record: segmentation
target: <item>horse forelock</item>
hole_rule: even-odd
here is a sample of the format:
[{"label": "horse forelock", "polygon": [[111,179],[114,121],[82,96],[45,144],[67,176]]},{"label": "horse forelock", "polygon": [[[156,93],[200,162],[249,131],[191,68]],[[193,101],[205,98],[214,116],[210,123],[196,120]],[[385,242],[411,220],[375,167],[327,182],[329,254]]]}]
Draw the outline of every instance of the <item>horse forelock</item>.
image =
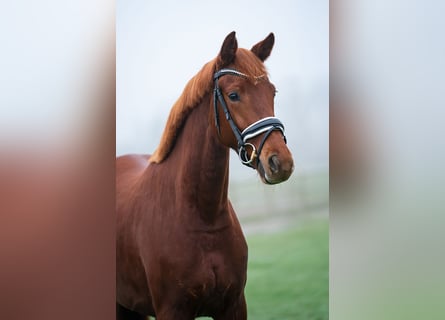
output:
[{"label": "horse forelock", "polygon": [[[213,86],[213,74],[223,66],[218,66],[218,59],[216,58],[203,66],[201,70],[187,83],[181,95],[172,107],[163,133],[158,147],[149,159],[150,163],[160,163],[167,158],[169,154],[172,150],[182,127],[190,112],[197,106],[204,96],[212,90]],[[247,75],[249,80],[256,84],[260,80],[265,79],[267,72],[263,62],[249,50],[240,48],[237,51],[235,60],[231,67]]]}]

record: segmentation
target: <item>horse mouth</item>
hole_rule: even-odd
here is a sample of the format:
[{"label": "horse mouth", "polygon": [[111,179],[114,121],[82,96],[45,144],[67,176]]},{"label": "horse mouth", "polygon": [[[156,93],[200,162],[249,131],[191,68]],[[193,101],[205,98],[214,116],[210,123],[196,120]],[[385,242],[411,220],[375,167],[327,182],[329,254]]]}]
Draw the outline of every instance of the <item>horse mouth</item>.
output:
[{"label": "horse mouth", "polygon": [[263,166],[261,161],[258,161],[258,163],[257,170],[263,183],[271,185],[276,184],[282,182],[280,181],[274,181],[269,177],[268,176]]},{"label": "horse mouth", "polygon": [[262,161],[258,161],[257,170],[263,183],[270,185],[278,184],[287,180],[288,180],[292,173],[294,168],[293,165],[293,161],[287,161],[287,165],[280,165],[280,161],[277,161],[276,155],[269,158],[269,166],[265,167]]}]

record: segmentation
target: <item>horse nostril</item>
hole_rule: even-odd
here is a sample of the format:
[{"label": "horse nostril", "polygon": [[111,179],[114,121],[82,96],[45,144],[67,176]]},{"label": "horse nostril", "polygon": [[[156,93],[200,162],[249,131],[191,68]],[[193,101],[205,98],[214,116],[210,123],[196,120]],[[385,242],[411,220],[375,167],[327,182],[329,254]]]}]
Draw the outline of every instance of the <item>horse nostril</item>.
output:
[{"label": "horse nostril", "polygon": [[272,173],[274,173],[278,172],[280,167],[280,163],[277,156],[275,155],[273,155],[268,159],[269,167]]}]

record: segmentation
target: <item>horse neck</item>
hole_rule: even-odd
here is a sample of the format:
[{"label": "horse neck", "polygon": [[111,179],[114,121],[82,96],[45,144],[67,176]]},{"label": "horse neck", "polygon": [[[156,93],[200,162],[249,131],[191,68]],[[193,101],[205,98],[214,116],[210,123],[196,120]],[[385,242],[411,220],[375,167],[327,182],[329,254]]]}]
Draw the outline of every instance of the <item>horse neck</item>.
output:
[{"label": "horse neck", "polygon": [[175,161],[178,165],[178,174],[176,177],[176,186],[180,186],[178,191],[182,201],[188,202],[188,207],[196,209],[204,220],[211,221],[218,216],[226,211],[228,203],[229,153],[229,148],[221,144],[217,136],[216,130],[213,123],[210,101],[210,95],[207,95],[198,106],[194,108],[185,123],[174,151],[176,157]]}]

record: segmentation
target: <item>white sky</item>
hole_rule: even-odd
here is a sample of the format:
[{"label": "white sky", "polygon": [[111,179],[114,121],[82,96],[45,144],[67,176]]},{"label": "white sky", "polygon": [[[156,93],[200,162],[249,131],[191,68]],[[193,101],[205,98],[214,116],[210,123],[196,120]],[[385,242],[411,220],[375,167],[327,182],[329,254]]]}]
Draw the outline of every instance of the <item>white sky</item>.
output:
[{"label": "white sky", "polygon": [[[276,39],[273,51],[266,63],[272,81],[278,89],[275,105],[276,114],[284,123],[297,170],[328,166],[328,117],[329,27],[329,9],[327,0],[295,1],[238,1],[228,0],[223,2],[183,1],[128,1],[118,0],[116,8],[117,94],[116,121],[116,151],[118,155],[129,153],[151,153],[157,146],[171,107],[181,93],[188,80],[199,71],[204,64],[216,56],[226,35],[236,30],[239,47],[250,48],[273,31]],[[232,161],[231,170],[242,172],[251,171]]]}]

